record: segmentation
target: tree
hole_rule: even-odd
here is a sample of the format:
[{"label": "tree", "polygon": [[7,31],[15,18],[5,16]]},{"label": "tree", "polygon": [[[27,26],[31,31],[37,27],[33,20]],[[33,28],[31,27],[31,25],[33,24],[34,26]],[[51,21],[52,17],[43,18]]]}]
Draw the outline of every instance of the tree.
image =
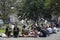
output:
[{"label": "tree", "polygon": [[60,15],[60,11],[59,13],[60,7],[59,8],[60,3],[59,5],[60,1],[60,0],[45,0],[44,7],[44,12],[43,13],[45,14],[43,14],[45,18],[51,18],[53,16],[51,15],[56,15],[56,16]]},{"label": "tree", "polygon": [[60,15],[60,11],[59,13],[60,7],[60,0],[52,0],[52,1],[51,7],[53,14],[57,15],[55,16]]},{"label": "tree", "polygon": [[51,13],[52,15],[51,10],[51,6],[52,0],[45,0],[44,7],[44,13],[43,11],[44,15],[43,13],[44,17],[45,18],[49,18],[50,20],[51,16]]},{"label": "tree", "polygon": [[[42,15],[44,4],[45,0],[24,0],[22,1],[23,5],[22,7],[20,6],[19,8],[23,8],[22,9],[18,11],[23,12],[22,14],[24,14],[24,17],[28,19],[31,19],[35,21],[38,19],[38,16],[39,18],[41,13]],[[19,12],[19,14],[20,14],[20,13]]]},{"label": "tree", "polygon": [[7,18],[8,18],[9,14],[11,14],[12,13],[11,8],[11,7],[15,7],[16,1],[17,0],[0,0],[0,15],[1,17],[4,21],[4,23]]},{"label": "tree", "polygon": [[[53,14],[57,16],[60,15],[60,11],[59,13],[60,7],[59,8],[60,4],[60,0],[46,0],[45,4],[44,5],[44,9],[45,13],[44,11],[45,15],[44,13],[46,19],[46,17],[47,17],[51,18],[51,14],[52,16]],[[50,15],[50,16],[49,17],[49,15]]]},{"label": "tree", "polygon": [[[38,19],[38,17],[42,17],[43,16],[44,18],[51,18],[51,16],[54,13],[54,14],[57,14],[57,13],[59,14],[60,13],[59,11],[59,6],[60,4],[59,3],[60,3],[60,0],[22,0],[19,2],[16,7],[19,12],[18,14],[18,16],[20,16],[23,20],[24,18],[31,19],[35,21]],[[56,4],[58,4],[57,6]],[[43,15],[41,16],[41,15]]]}]

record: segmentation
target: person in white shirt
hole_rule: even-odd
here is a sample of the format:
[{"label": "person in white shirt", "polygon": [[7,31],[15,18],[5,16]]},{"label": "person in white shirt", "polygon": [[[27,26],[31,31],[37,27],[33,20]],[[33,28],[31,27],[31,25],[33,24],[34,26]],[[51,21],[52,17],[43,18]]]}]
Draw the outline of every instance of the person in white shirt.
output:
[{"label": "person in white shirt", "polygon": [[49,32],[50,35],[52,32],[52,28],[49,26],[47,29]]},{"label": "person in white shirt", "polygon": [[53,23],[52,28],[53,33],[57,33],[57,28],[55,27],[55,23],[54,25]]},{"label": "person in white shirt", "polygon": [[57,33],[57,28],[55,27],[52,28],[53,32],[53,33]]},{"label": "person in white shirt", "polygon": [[52,33],[52,29],[51,26],[47,26],[47,29],[49,32],[50,35]]}]

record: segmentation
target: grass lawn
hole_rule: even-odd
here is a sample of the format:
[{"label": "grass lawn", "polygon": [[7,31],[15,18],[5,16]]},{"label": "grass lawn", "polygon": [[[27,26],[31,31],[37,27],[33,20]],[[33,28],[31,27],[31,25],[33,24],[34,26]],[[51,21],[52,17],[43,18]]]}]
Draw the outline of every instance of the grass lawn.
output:
[{"label": "grass lawn", "polygon": [[[23,24],[23,23],[20,21],[17,26],[19,27],[21,33],[22,30]],[[2,26],[1,30],[0,28],[0,33],[5,33],[5,30],[6,26]],[[28,26],[27,26],[28,28],[30,24],[31,25],[33,21],[30,21]],[[9,24],[9,27],[11,27],[11,24]],[[39,22],[42,23],[44,22]]]},{"label": "grass lawn", "polygon": [[5,29],[0,29],[0,33],[5,33]]}]

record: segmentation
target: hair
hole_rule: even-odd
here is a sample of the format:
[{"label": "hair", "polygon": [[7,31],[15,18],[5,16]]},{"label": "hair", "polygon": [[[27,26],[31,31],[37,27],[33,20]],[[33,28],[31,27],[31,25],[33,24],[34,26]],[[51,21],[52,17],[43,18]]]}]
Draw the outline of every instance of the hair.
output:
[{"label": "hair", "polygon": [[37,30],[37,28],[34,28],[34,30]]},{"label": "hair", "polygon": [[23,25],[23,29],[24,28],[27,26]]}]

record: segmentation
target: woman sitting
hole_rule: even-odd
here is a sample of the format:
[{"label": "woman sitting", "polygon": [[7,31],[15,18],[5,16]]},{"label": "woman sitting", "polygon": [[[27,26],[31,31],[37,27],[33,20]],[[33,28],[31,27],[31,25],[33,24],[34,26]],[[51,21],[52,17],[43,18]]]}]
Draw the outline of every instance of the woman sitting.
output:
[{"label": "woman sitting", "polygon": [[57,27],[56,29],[55,25],[53,25],[52,28],[53,33],[57,33]]},{"label": "woman sitting", "polygon": [[26,28],[25,30],[26,26],[24,25],[22,29],[22,36],[26,36],[30,33],[29,32]]}]

